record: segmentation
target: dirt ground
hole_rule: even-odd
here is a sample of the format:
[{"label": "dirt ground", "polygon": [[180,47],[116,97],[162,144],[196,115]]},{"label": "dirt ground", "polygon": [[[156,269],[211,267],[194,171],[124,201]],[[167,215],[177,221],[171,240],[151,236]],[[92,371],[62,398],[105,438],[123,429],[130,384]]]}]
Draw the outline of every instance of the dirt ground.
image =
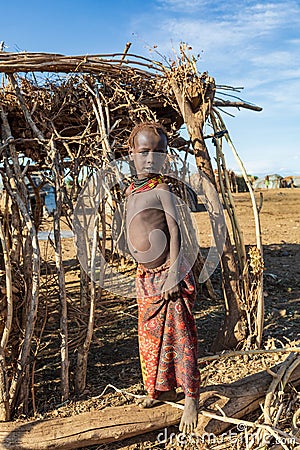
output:
[{"label": "dirt ground", "polygon": [[[61,417],[90,410],[131,403],[135,400],[130,394],[143,394],[138,354],[137,327],[137,309],[134,300],[116,298],[106,293],[97,307],[97,311],[94,337],[90,353],[86,392],[80,397],[72,396],[69,402],[61,403],[59,397],[59,336],[53,339],[53,327],[58,317],[58,311],[53,308],[46,324],[43,337],[45,348],[41,350],[42,357],[37,360],[37,368],[35,377],[36,403],[35,418]],[[263,190],[263,206],[260,214],[265,263],[264,282],[265,312],[265,324],[263,342],[263,348],[279,348],[299,343],[300,315],[300,189]],[[248,356],[246,364],[243,357],[228,358],[200,365],[203,386],[234,381],[239,378],[271,366],[286,358],[283,353]],[[78,267],[74,262],[75,255],[72,239],[64,239],[64,258],[67,268],[70,261],[67,278],[69,313],[72,317],[69,324],[71,364],[71,377],[73,377],[76,347],[82,337],[84,316],[80,318],[76,304],[78,297]],[[224,309],[223,301],[209,299],[200,292],[195,308],[195,314],[199,336],[199,358],[211,355],[210,347],[222,321]],[[233,194],[238,216],[246,245],[255,244],[255,231],[252,208],[248,193]],[[167,448],[157,442],[157,433],[150,433],[128,440],[111,444],[88,447],[92,449],[134,449]],[[205,212],[195,213],[201,237],[201,245],[204,249],[210,246],[211,232]],[[218,267],[211,278],[216,291],[220,293],[220,273]],[[49,242],[44,241],[41,246],[42,254],[46,259],[52,251]],[[48,305],[55,298],[56,292],[48,288]],[[45,284],[51,287],[51,275],[45,275]],[[128,392],[119,394],[108,384]],[[259,199],[260,192],[256,192],[256,198]],[[179,429],[174,427],[175,433]]]}]

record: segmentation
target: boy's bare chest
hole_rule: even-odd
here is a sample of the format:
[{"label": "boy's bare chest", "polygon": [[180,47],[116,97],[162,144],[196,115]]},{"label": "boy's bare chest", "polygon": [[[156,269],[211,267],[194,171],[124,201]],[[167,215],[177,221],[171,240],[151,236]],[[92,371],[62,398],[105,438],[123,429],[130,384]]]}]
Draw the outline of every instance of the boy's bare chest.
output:
[{"label": "boy's bare chest", "polygon": [[154,191],[149,191],[147,192],[134,194],[129,196],[127,200],[127,218],[130,218],[135,215],[140,214],[145,215],[158,213],[160,215],[163,210],[162,205],[160,200]]}]

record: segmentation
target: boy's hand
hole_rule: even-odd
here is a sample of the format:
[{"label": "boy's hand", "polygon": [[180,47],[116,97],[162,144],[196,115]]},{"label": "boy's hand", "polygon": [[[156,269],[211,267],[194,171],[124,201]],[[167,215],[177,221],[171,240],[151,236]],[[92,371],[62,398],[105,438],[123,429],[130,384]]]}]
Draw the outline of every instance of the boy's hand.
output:
[{"label": "boy's hand", "polygon": [[171,300],[177,297],[178,294],[180,289],[178,281],[174,279],[174,277],[169,276],[162,287],[162,296],[161,294],[162,299],[167,300]]}]

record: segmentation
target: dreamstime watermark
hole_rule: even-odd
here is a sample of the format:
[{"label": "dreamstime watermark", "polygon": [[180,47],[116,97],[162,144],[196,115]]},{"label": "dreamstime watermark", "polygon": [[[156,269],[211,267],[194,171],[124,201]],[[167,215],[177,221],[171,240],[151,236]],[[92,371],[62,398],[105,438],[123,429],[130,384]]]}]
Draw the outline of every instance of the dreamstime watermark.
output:
[{"label": "dreamstime watermark", "polygon": [[[130,231],[137,215],[153,208],[151,201],[151,192],[143,194],[145,202],[140,202],[131,216],[127,215],[127,220],[123,220],[126,214],[126,200],[116,202],[113,193],[116,189],[120,191],[125,189],[131,179],[132,160],[128,157],[124,157],[113,161],[95,173],[88,179],[78,197],[74,212],[73,225],[77,254],[80,264],[93,281],[112,293],[126,297],[135,297],[135,275],[126,273],[115,262],[113,258],[109,259],[106,251],[101,244],[106,234],[103,221],[99,214],[99,210],[104,208],[105,215],[110,227],[111,248],[132,257],[139,263],[145,264],[158,259],[166,250],[168,243],[168,238],[160,228],[149,231],[148,239],[150,246],[148,250],[137,255],[134,240],[129,237],[135,233]],[[204,174],[199,174],[198,169],[190,164],[188,170],[180,160],[166,158],[166,154],[155,153],[151,167],[142,168],[143,172],[148,170],[150,174],[163,173],[172,186],[176,185],[178,190],[170,188],[169,203],[164,201],[165,192],[160,190],[160,196],[161,204],[157,201],[154,208],[171,216],[176,222],[180,231],[181,241],[180,251],[178,257],[184,264],[180,275],[181,281],[191,269],[196,261],[200,248],[201,228],[191,213],[196,202],[200,199],[201,204],[206,210],[210,219],[212,231],[212,239],[199,278],[200,283],[205,282],[211,275],[217,267],[221,257],[226,237],[226,228],[222,205],[214,186]],[[179,195],[178,186],[184,191],[185,195]],[[175,208],[170,207],[166,209],[165,204],[172,204]],[[190,182],[192,178],[192,187]]]},{"label": "dreamstime watermark", "polygon": [[296,438],[280,436],[274,437],[273,435],[264,433],[263,435],[258,431],[260,430],[254,431],[249,429],[242,423],[236,426],[236,431],[230,430],[219,435],[207,432],[200,434],[193,433],[187,434],[181,433],[169,432],[168,428],[165,428],[157,434],[157,440],[158,444],[165,444],[177,446],[206,444],[207,445],[220,445],[226,443],[231,445],[235,445],[239,444],[239,449],[241,444],[245,444],[246,448],[250,445],[256,444],[263,447],[270,444],[275,445],[287,445],[291,446],[296,444]]}]

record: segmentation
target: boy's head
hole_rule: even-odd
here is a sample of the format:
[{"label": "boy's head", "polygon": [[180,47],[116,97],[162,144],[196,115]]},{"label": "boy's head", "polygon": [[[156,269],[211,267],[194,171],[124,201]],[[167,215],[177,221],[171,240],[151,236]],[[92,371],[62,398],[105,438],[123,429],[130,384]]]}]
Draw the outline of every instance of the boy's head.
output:
[{"label": "boy's head", "polygon": [[168,137],[167,132],[164,126],[159,123],[153,122],[142,122],[136,125],[135,125],[130,134],[128,141],[130,149],[133,149],[135,144],[135,137],[136,137],[138,133],[142,132],[144,130],[148,130],[162,137],[164,136],[166,141],[166,145],[167,147]]},{"label": "boy's head", "polygon": [[134,163],[138,176],[143,177],[160,173],[164,162],[167,149],[167,133],[165,129],[161,124],[154,122],[144,122],[135,126],[132,131],[129,138],[129,153]]}]

